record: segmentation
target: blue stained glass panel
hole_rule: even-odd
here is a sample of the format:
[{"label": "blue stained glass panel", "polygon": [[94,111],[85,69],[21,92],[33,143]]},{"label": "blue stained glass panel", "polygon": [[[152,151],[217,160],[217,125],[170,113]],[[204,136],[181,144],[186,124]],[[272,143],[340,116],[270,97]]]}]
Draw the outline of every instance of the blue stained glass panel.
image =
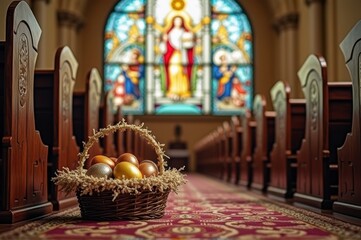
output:
[{"label": "blue stained glass panel", "polygon": [[124,0],[126,1],[121,1],[114,7],[115,11],[119,11],[134,12],[139,12],[144,11],[145,5],[146,0]]},{"label": "blue stained glass panel", "polygon": [[213,12],[218,13],[241,13],[242,11],[241,7],[233,0],[211,0],[211,5],[213,9]]},{"label": "blue stained glass panel", "polygon": [[[238,114],[246,107],[252,107],[253,91],[253,36],[251,23],[240,5],[234,0],[152,0],[152,7],[147,0],[122,0],[117,3],[110,14],[104,27],[104,91],[113,91],[116,98],[115,104],[121,104],[124,114],[168,114],[173,115],[182,114],[199,115],[204,114],[225,115]],[[211,15],[202,9],[206,4],[210,5]],[[212,19],[209,25],[210,33],[205,31],[208,18]]]}]

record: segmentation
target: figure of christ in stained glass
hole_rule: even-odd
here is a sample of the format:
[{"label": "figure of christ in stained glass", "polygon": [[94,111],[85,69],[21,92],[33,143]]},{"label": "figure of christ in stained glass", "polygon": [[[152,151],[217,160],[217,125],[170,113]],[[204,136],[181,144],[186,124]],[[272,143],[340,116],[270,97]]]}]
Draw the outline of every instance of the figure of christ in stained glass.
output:
[{"label": "figure of christ in stained glass", "polygon": [[[164,18],[162,23],[158,23],[154,18],[150,17],[148,19],[148,23],[150,23],[158,33],[158,37],[156,38],[155,51],[156,56],[158,56],[159,61],[162,78],[164,95],[169,98],[175,100],[183,100],[192,97],[194,88],[195,72],[197,69],[197,60],[201,51],[200,38],[196,33],[201,30],[204,22],[200,21],[197,25],[192,25],[192,16],[187,13],[184,8],[186,3],[183,1],[172,1],[171,8]],[[179,5],[175,4],[175,2],[182,3]]]}]

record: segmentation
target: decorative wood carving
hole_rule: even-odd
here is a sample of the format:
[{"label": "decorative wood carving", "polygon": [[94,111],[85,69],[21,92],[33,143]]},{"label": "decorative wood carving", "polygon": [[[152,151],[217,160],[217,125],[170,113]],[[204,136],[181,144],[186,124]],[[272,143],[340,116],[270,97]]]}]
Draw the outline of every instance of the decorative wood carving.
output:
[{"label": "decorative wood carving", "polygon": [[342,42],[340,46],[345,58],[346,65],[349,71],[352,81],[353,110],[352,119],[352,130],[347,135],[342,147],[338,148],[339,180],[338,202],[337,200],[334,204],[334,209],[339,212],[355,216],[361,218],[361,161],[361,132],[360,109],[361,101],[360,94],[361,90],[361,21],[359,21],[348,34]]},{"label": "decorative wood carving", "polygon": [[41,34],[41,30],[30,8],[26,2],[13,2],[8,8],[6,24],[6,45],[5,56],[6,62],[5,77],[1,83],[1,90],[5,95],[1,97],[1,104],[4,120],[4,129],[2,132],[2,156],[0,190],[1,201],[0,212],[0,222],[11,223],[20,221],[47,214],[52,211],[52,204],[48,202],[47,183],[47,154],[48,148],[42,142],[39,132],[35,130],[34,109],[33,101],[34,71],[37,55],[37,50],[39,41]]},{"label": "decorative wood carving", "polygon": [[306,132],[300,149],[297,156],[298,167],[297,192],[295,195],[295,200],[321,208],[328,209],[332,207],[332,198],[336,197],[338,184],[337,179],[337,171],[331,167],[337,165],[336,148],[340,146],[347,133],[351,126],[351,110],[352,106],[351,83],[327,83],[327,66],[324,58],[316,55],[310,55],[305,62],[299,71],[298,74],[306,99]]},{"label": "decorative wood carving", "polygon": [[62,47],[57,50],[55,58],[55,65],[54,70],[40,71],[36,71],[35,76],[35,85],[34,87],[35,99],[36,125],[42,134],[44,141],[49,147],[48,163],[49,187],[49,199],[53,204],[55,210],[63,209],[77,203],[75,193],[65,195],[50,179],[55,176],[56,171],[66,167],[73,169],[77,167],[79,148],[73,135],[72,109],[73,95],[73,90],[77,72],[78,64],[71,50],[67,47]]},{"label": "decorative wood carving", "polygon": [[300,99],[290,99],[290,89],[289,85],[280,81],[275,84],[271,91],[271,95],[275,112],[276,112],[275,123],[275,141],[270,155],[271,165],[271,169],[270,186],[268,190],[271,194],[273,194],[288,198],[292,197],[295,190],[296,178],[296,152],[299,148],[302,139],[304,135],[305,123],[305,101]]}]

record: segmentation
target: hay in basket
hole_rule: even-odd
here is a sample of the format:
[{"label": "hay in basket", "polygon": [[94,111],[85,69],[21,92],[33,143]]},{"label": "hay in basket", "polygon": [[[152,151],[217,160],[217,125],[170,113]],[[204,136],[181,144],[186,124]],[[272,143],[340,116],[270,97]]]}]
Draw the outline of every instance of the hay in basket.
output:
[{"label": "hay in basket", "polygon": [[[170,191],[177,192],[178,187],[185,182],[184,175],[177,169],[172,169],[164,170],[167,164],[164,159],[165,155],[163,148],[164,145],[157,142],[154,135],[148,129],[143,128],[143,124],[139,125],[134,125],[126,123],[124,119],[115,125],[112,125],[94,132],[93,136],[90,136],[87,143],[84,143],[84,150],[79,155],[78,167],[74,170],[67,168],[60,170],[52,180],[64,191],[68,193],[76,191],[81,213],[83,219],[102,220],[121,220],[126,219],[131,220],[159,218],[163,216],[166,203]],[[89,157],[88,151],[92,146],[100,138],[118,131],[124,132],[126,130],[131,130],[136,132],[148,142],[153,148],[157,155],[159,172],[158,176],[152,176],[147,178],[137,179],[116,179],[104,177],[100,178],[86,175],[86,169],[84,169],[84,163]]]}]

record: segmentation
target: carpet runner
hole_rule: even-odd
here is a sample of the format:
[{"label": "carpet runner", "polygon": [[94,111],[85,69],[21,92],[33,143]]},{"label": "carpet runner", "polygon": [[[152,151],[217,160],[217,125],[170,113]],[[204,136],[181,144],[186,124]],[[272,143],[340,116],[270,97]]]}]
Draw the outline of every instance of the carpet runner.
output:
[{"label": "carpet runner", "polygon": [[247,191],[242,191],[235,187],[201,175],[193,174],[187,176],[188,182],[177,195],[172,193],[168,199],[165,216],[160,219],[141,221],[109,221],[105,222],[87,221],[81,220],[79,208],[73,208],[30,223],[7,232],[0,234],[0,239],[127,239],[237,239],[328,239],[361,239],[361,227],[327,217],[308,211],[248,194]]}]

